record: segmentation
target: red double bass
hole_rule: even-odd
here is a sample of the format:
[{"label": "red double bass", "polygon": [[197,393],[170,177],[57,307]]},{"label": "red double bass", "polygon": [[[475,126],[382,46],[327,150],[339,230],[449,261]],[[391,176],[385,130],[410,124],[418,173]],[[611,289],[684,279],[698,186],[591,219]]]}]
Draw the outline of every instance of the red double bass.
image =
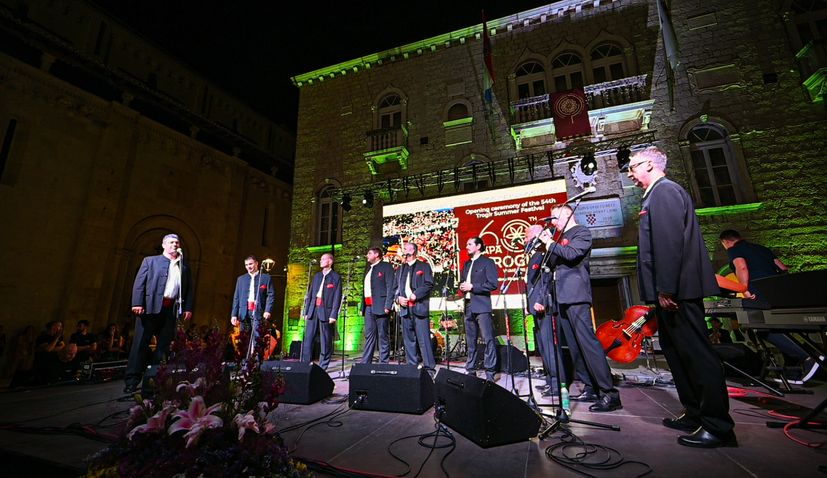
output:
[{"label": "red double bass", "polygon": [[652,336],[657,330],[657,322],[653,308],[642,305],[636,305],[627,309],[622,320],[603,323],[596,331],[596,336],[606,352],[608,357],[617,362],[624,363],[630,363],[639,357],[642,346],[643,338]]}]

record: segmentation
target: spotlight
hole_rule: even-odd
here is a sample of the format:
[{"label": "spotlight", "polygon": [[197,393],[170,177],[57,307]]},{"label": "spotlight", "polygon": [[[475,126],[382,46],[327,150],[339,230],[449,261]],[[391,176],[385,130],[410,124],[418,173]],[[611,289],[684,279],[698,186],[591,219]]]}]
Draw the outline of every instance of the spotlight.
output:
[{"label": "spotlight", "polygon": [[630,158],[631,150],[626,146],[621,146],[617,152],[617,160],[618,168],[620,172],[627,172],[630,162]]},{"label": "spotlight", "polygon": [[345,192],[342,196],[341,201],[341,206],[344,211],[350,211],[352,207],[351,204],[352,199],[350,194]]},{"label": "spotlight", "polygon": [[597,171],[597,163],[593,154],[592,153],[588,153],[583,156],[579,166],[582,173],[587,176],[593,176]]},{"label": "spotlight", "polygon": [[367,208],[372,208],[374,204],[374,196],[372,191],[368,190],[369,191],[365,191],[362,201],[363,206]]}]

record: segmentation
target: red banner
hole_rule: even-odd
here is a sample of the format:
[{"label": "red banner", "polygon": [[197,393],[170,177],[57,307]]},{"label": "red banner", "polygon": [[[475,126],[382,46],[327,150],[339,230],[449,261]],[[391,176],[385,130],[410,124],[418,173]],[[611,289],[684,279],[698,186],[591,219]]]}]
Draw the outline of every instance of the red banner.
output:
[{"label": "red banner", "polygon": [[584,92],[581,88],[569,91],[554,93],[551,94],[551,103],[553,114],[555,129],[555,134],[558,139],[565,139],[591,135],[591,128],[588,113],[588,106]]}]

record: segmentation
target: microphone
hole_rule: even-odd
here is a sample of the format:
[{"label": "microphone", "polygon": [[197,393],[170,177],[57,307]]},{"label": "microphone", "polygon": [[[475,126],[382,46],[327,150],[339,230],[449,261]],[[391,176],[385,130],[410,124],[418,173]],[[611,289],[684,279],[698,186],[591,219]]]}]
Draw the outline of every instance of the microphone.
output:
[{"label": "microphone", "polygon": [[311,264],[314,264],[318,262],[316,259],[312,259],[308,262]]},{"label": "microphone", "polygon": [[176,251],[179,255],[183,255],[183,251],[182,248],[177,248]]},{"label": "microphone", "polygon": [[524,252],[527,253],[531,253],[537,246],[538,241],[539,243],[539,237],[536,236],[533,238],[525,244],[525,248]]},{"label": "microphone", "polygon": [[356,262],[360,260],[361,258],[361,256],[357,255],[358,256],[354,256],[353,261],[354,262]]},{"label": "microphone", "polygon": [[596,187],[594,186],[590,186],[586,188],[580,193],[566,200],[563,204],[567,204],[571,202],[579,199],[585,196],[586,195],[596,192]]}]

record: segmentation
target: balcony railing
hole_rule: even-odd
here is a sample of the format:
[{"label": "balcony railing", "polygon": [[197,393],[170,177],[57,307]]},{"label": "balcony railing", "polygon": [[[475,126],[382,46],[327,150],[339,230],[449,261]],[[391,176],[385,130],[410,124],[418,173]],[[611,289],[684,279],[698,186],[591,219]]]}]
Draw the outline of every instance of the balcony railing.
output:
[{"label": "balcony railing", "polygon": [[[635,76],[586,86],[584,90],[587,99],[589,111],[602,108],[632,103],[645,100],[649,97],[647,86],[647,74]],[[544,94],[511,102],[512,124],[528,123],[553,117],[549,94]]]},{"label": "balcony railing", "polygon": [[386,128],[369,131],[366,134],[369,141],[369,152],[375,152],[402,146],[407,146],[407,133],[405,129],[401,127],[397,127],[395,128]]}]

